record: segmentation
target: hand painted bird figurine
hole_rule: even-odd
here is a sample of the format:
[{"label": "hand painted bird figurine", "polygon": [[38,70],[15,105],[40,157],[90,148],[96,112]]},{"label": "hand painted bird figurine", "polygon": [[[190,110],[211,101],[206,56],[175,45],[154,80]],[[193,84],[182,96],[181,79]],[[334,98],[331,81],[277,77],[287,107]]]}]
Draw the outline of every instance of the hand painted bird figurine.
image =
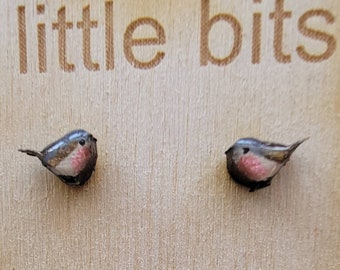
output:
[{"label": "hand painted bird figurine", "polygon": [[43,165],[62,180],[65,183],[69,185],[84,185],[91,176],[96,164],[97,156],[96,138],[94,138],[91,134],[84,130],[79,129],[70,132],[58,140],[45,147],[40,153],[32,150],[26,150],[18,149],[22,152],[32,156],[39,158]]},{"label": "hand painted bird figurine", "polygon": [[309,138],[307,138],[298,141],[288,146],[276,143],[266,142],[261,141],[254,138],[243,138],[236,141],[225,153],[227,157],[227,168],[231,176],[236,182],[245,186],[250,187],[250,192],[269,186],[271,184],[271,180],[288,161],[291,155],[297,148],[303,142]]}]

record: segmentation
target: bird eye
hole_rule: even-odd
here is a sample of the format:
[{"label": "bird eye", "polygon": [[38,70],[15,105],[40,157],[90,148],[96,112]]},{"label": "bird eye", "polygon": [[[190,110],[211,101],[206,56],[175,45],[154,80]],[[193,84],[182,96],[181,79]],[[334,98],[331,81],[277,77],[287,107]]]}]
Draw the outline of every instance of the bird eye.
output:
[{"label": "bird eye", "polygon": [[83,146],[84,144],[85,146],[85,140],[83,139],[82,138],[79,142],[79,144]]},{"label": "bird eye", "polygon": [[243,148],[243,154],[245,154],[249,152],[249,148],[248,147],[244,147],[246,148]]}]

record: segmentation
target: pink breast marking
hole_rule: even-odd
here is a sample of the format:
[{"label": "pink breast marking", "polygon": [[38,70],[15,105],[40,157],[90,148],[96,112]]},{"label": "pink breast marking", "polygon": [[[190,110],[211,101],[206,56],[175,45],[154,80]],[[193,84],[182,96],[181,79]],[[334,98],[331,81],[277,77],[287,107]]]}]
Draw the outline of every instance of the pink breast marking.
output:
[{"label": "pink breast marking", "polygon": [[71,165],[76,174],[79,174],[80,171],[83,170],[90,156],[90,149],[87,147],[80,147],[79,149],[74,156],[71,161]]},{"label": "pink breast marking", "polygon": [[238,168],[243,174],[249,178],[249,179],[259,181],[264,180],[269,177],[268,176],[268,171],[262,163],[259,157],[256,156],[251,154],[246,154],[248,155],[243,155],[239,160],[238,165],[237,163]]}]

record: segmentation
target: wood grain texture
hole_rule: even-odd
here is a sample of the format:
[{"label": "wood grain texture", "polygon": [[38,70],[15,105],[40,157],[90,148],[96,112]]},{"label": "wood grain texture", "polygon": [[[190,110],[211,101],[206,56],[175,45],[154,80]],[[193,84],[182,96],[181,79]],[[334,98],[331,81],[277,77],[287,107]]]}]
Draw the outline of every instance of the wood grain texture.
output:
[{"label": "wood grain texture", "polygon": [[[200,59],[201,0],[176,1],[164,0],[128,1],[113,0],[113,28],[105,30],[105,14],[110,14],[103,1],[1,1],[0,18],[0,128],[1,132],[0,149],[0,269],[288,269],[340,269],[340,140],[339,45],[327,60],[315,63],[307,62],[298,56],[296,49],[301,44],[310,52],[319,53],[326,51],[327,43],[303,36],[298,29],[298,20],[309,9],[327,9],[335,18],[334,23],[328,23],[321,17],[310,18],[308,25],[332,35],[339,44],[339,22],[340,2],[333,0],[284,1],[284,9],[291,12],[291,18],[284,20],[283,51],[291,56],[291,63],[280,63],[274,58],[274,23],[269,14],[275,10],[275,1],[210,1],[210,18],[219,13],[232,14],[242,25],[242,43],[239,55],[228,65],[220,66],[210,63],[202,67]],[[249,136],[288,144],[305,137],[311,136],[294,154],[287,166],[283,168],[270,187],[253,193],[231,181],[227,172],[224,152],[237,138]],[[96,170],[88,184],[81,188],[68,187],[39,164],[38,160],[19,153],[18,148],[41,149],[65,133],[76,128],[88,129],[98,140],[98,158]],[[164,58],[154,67],[147,69],[135,68],[126,58],[124,52],[124,33],[130,23],[141,17],[152,17],[163,27],[166,39],[164,44],[132,48],[136,58],[145,61],[152,59],[157,51],[164,52]],[[214,56],[222,58],[230,52],[233,42],[232,27],[222,20],[213,26],[209,34],[209,47]],[[58,31],[51,28],[58,20],[58,10],[65,5],[66,20],[74,25],[67,32],[66,58],[76,68],[68,73],[60,68],[58,46]],[[83,18],[83,8],[90,4],[90,19],[97,22],[97,28],[91,28],[91,62],[99,64],[99,71],[87,70],[83,57],[83,30],[76,26]],[[18,27],[18,6],[25,6],[27,50],[27,73],[20,73],[20,57]],[[260,62],[252,65],[253,16],[256,12],[262,14]],[[136,38],[156,37],[155,28],[142,25],[134,34]],[[43,45],[38,46],[38,30],[37,23],[46,25],[46,54],[42,53]],[[105,48],[114,53],[114,62],[106,57]],[[38,14],[36,5],[45,5],[43,14]],[[104,37],[112,30],[113,39]],[[39,62],[39,50],[45,58]]]}]

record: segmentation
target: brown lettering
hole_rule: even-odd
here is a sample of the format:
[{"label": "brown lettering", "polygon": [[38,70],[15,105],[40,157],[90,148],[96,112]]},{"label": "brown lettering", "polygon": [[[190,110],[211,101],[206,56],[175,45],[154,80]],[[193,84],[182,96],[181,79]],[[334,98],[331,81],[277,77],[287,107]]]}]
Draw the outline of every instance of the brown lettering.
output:
[{"label": "brown lettering", "polygon": [[304,60],[308,62],[320,62],[326,60],[332,56],[336,49],[336,42],[335,37],[331,35],[321,31],[310,28],[306,25],[307,20],[312,17],[316,16],[325,18],[326,22],[330,24],[330,23],[334,23],[335,19],[333,15],[327,10],[317,9],[319,10],[310,10],[303,14],[299,19],[298,24],[298,28],[300,32],[305,36],[317,40],[323,41],[327,44],[327,48],[325,52],[321,54],[315,55],[316,54],[311,54],[306,51],[304,46],[298,46],[297,51],[298,55]]},{"label": "brown lettering", "polygon": [[[232,62],[238,55],[240,53],[242,41],[242,28],[240,24],[236,18],[229,14],[218,14],[213,17],[209,20],[209,15],[210,5],[209,0],[202,0],[201,5],[201,31],[200,54],[200,61],[201,65],[207,65],[209,61],[214,64],[221,66],[222,65],[226,65]],[[222,20],[228,22],[232,26],[234,33],[234,42],[233,47],[229,55],[223,58],[217,58],[213,56],[209,48],[208,42],[209,40],[209,33],[213,25],[217,22]]]},{"label": "brown lettering", "polygon": [[46,33],[45,24],[39,24],[37,25],[38,37],[38,54],[39,72],[42,73],[43,73],[47,71],[46,56]]},{"label": "brown lettering", "polygon": [[75,70],[75,68],[74,64],[71,64],[67,62],[66,53],[66,30],[68,29],[72,29],[73,27],[73,23],[71,22],[66,22],[65,5],[58,10],[58,22],[52,24],[52,29],[57,30],[58,30],[58,46],[59,60],[59,64],[61,69],[67,72],[71,72]]},{"label": "brown lettering", "polygon": [[82,22],[78,22],[77,24],[77,28],[82,29],[83,29],[83,54],[84,66],[89,70],[95,71],[99,70],[100,67],[98,63],[94,63],[92,60],[91,55],[91,28],[97,28],[97,21],[91,21],[90,16],[90,7],[89,5],[83,8]]},{"label": "brown lettering", "polygon": [[[143,62],[136,59],[134,55],[132,50],[132,46],[156,45],[160,45],[165,43],[166,38],[165,37],[165,33],[163,27],[153,18],[146,17],[144,18],[140,18],[132,22],[127,28],[124,34],[124,52],[127,59],[133,66],[142,69],[149,69],[154,67],[158,65],[163,58],[164,58],[165,54],[164,52],[157,52],[154,58],[147,62]],[[157,37],[153,38],[142,38],[134,39],[133,34],[137,27],[142,25],[149,25],[153,27],[156,31]]]},{"label": "brown lettering", "polygon": [[27,73],[27,44],[26,29],[25,10],[25,6],[18,6],[17,10],[18,18],[18,39],[19,45],[19,63],[20,73]]},{"label": "brown lettering", "polygon": [[[38,41],[38,55],[39,71],[40,73],[44,73],[47,71],[46,56],[46,27],[44,23],[40,23],[37,25]],[[45,10],[45,5],[40,4],[38,5],[37,6],[37,13],[40,14],[44,14]]]},{"label": "brown lettering", "polygon": [[283,20],[286,18],[290,18],[291,16],[291,12],[288,12],[284,11],[284,0],[276,0],[275,7],[275,11],[271,13],[270,14],[269,18],[274,20],[274,54],[277,61],[282,63],[286,63],[291,62],[291,55],[283,53]]},{"label": "brown lettering", "polygon": [[252,47],[252,63],[255,64],[260,63],[261,45],[261,13],[254,13],[253,16],[253,28]]},{"label": "brown lettering", "polygon": [[37,6],[37,14],[40,14],[38,15],[43,14],[44,14],[45,10],[45,5],[43,4],[37,4],[36,8]]},{"label": "brown lettering", "polygon": [[113,3],[112,1],[108,1],[106,2],[105,3],[105,40],[106,60],[106,70],[112,70],[114,67],[114,49],[113,28]]}]

